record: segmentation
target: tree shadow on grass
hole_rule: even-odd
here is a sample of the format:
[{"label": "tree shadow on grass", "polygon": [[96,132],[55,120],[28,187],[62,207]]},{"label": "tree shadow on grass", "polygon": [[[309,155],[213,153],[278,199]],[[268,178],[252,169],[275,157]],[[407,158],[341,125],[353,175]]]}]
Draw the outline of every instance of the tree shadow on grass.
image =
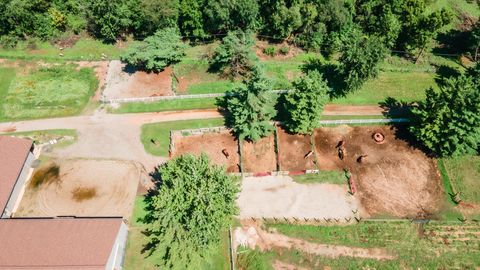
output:
[{"label": "tree shadow on grass", "polygon": [[307,73],[311,71],[316,71],[320,72],[327,81],[327,83],[330,88],[329,96],[333,99],[347,96],[348,91],[347,86],[345,83],[345,77],[342,73],[338,65],[333,64],[325,62],[321,59],[315,58],[310,58],[301,68],[302,72]]}]

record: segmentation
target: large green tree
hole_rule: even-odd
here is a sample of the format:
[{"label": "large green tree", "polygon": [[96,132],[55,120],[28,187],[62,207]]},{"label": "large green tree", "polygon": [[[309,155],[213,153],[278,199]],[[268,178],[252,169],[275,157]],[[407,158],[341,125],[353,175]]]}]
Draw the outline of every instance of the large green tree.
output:
[{"label": "large green tree", "polygon": [[130,46],[120,58],[124,62],[132,66],[142,70],[158,72],[162,70],[169,65],[180,61],[183,56],[185,56],[185,50],[187,46],[181,40],[181,38],[178,32],[175,28],[167,28],[158,31],[152,36],[148,37],[142,41]]},{"label": "large green tree", "polygon": [[211,33],[216,34],[238,29],[246,31],[247,30],[251,30],[256,29],[259,10],[258,0],[225,0],[221,1],[215,0],[206,0],[203,12],[205,19],[205,28]]},{"label": "large green tree", "polygon": [[178,23],[180,29],[182,34],[191,38],[196,37],[201,38],[206,36],[204,30],[203,13],[202,9],[204,0],[180,0],[180,11]]},{"label": "large green tree", "polygon": [[146,35],[150,35],[160,29],[165,28],[172,27],[177,27],[177,22],[179,18],[179,0],[140,0],[141,24],[137,26],[140,29],[136,29],[137,35],[145,33]]},{"label": "large green tree", "polygon": [[480,88],[479,79],[473,77],[468,75],[462,75],[457,77],[446,79],[437,91],[431,88],[426,92],[426,101],[420,102],[418,106],[412,109],[415,120],[410,128],[413,135],[426,147],[439,156],[452,156],[468,153],[477,153],[480,149]]},{"label": "large green tree", "polygon": [[140,25],[140,15],[141,13],[139,0],[117,0],[113,1],[103,0],[91,0],[86,2],[86,10],[88,25],[90,32],[108,42],[113,42],[128,33],[133,29],[137,29]]},{"label": "large green tree", "polygon": [[232,31],[223,39],[221,44],[216,49],[210,60],[210,69],[214,71],[219,71],[224,75],[233,78],[239,76],[246,76],[251,73],[255,66],[258,59],[253,51],[253,47],[255,43],[252,32]]},{"label": "large green tree", "polygon": [[161,165],[153,175],[155,181],[158,185],[158,189],[146,200],[147,204],[145,221],[148,225],[146,233],[149,237],[148,247],[151,253],[162,260],[157,263],[161,269],[198,269],[199,261],[209,255],[213,247],[219,243],[221,231],[227,228],[232,221],[234,215],[238,213],[236,202],[237,195],[239,191],[238,180],[235,176],[227,175],[224,168],[215,165],[211,165],[208,157],[204,154],[198,157],[191,155],[180,156]]},{"label": "large green tree", "polygon": [[276,114],[274,106],[275,102],[272,95],[267,92],[271,90],[271,82],[264,76],[259,68],[255,68],[253,72],[251,78],[246,80],[243,84],[235,88],[231,91],[227,92],[226,101],[226,108],[228,112],[227,125],[231,127],[237,136],[248,140],[255,141],[270,134],[273,130],[273,126],[271,122]]},{"label": "large green tree", "polygon": [[284,107],[285,113],[285,119],[282,121],[289,132],[305,134],[312,132],[314,128],[318,127],[322,112],[324,106],[329,99],[329,88],[326,82],[318,71],[310,71],[304,76],[296,80],[293,84],[293,90],[287,93],[285,97]]},{"label": "large green tree", "polygon": [[386,53],[386,49],[381,40],[381,39],[376,36],[366,36],[357,27],[353,27],[348,31],[346,32],[343,38],[343,44],[341,47],[341,56],[339,60],[340,64],[340,70],[346,86],[344,87],[349,91],[359,89],[368,79],[376,77],[378,74],[378,65],[384,58]]}]

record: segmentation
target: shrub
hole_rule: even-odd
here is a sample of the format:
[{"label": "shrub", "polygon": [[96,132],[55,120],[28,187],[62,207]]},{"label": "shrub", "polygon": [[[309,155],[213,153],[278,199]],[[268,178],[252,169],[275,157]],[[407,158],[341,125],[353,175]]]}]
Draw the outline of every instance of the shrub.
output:
[{"label": "shrub", "polygon": [[12,49],[16,47],[18,43],[19,40],[18,37],[14,36],[7,35],[0,37],[0,46],[5,49]]},{"label": "shrub", "polygon": [[269,46],[271,47],[268,47],[263,50],[264,54],[272,57],[275,56],[276,52],[275,47]]},{"label": "shrub", "polygon": [[160,72],[166,67],[172,64],[180,61],[183,56],[185,56],[185,50],[187,46],[181,40],[181,38],[177,30],[172,27],[157,31],[153,36],[148,37],[143,41],[133,45],[127,49],[124,55],[120,57],[121,61],[125,62],[129,65],[145,71],[149,71]]},{"label": "shrub", "polygon": [[282,46],[279,51],[281,51],[279,52],[283,55],[287,55],[289,53],[290,49],[288,46]]}]

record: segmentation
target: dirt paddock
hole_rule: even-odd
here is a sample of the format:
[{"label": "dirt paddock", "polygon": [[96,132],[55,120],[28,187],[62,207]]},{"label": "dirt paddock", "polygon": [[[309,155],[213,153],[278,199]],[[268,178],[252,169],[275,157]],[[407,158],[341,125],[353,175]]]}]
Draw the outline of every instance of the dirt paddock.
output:
[{"label": "dirt paddock", "polygon": [[[332,128],[320,128],[315,131],[314,136],[318,166],[321,170],[338,170],[347,169],[351,172],[358,190],[357,194],[368,214],[373,215],[385,214],[400,217],[421,217],[433,215],[440,209],[443,197],[443,191],[435,161],[427,157],[422,151],[413,148],[406,142],[395,138],[396,129],[388,126],[377,126],[359,127],[340,126]],[[379,132],[386,136],[383,144],[377,144],[372,137],[375,132]],[[336,146],[344,140],[344,159],[340,160]],[[363,155],[362,162],[358,162],[358,158]]]},{"label": "dirt paddock", "polygon": [[118,60],[110,61],[105,87],[103,94],[106,98],[135,98],[142,97],[165,96],[173,95],[172,86],[171,68],[167,68],[163,71],[159,73],[147,73],[142,71],[138,71],[131,73],[124,71],[125,65]]},{"label": "dirt paddock", "polygon": [[[15,217],[40,217],[63,216],[121,216],[128,219],[131,214],[139,180],[141,176],[141,169],[135,163],[123,161],[73,159],[44,164],[35,170],[38,171],[43,170],[49,172],[48,179],[34,174],[34,178],[29,182]],[[55,163],[54,169],[48,169]]]},{"label": "dirt paddock", "polygon": [[[189,153],[198,155],[202,153],[206,153],[214,164],[225,166],[228,172],[239,172],[239,161],[238,144],[234,136],[227,130],[220,132],[210,132],[199,135],[194,135],[184,136],[180,134],[174,136],[173,138],[175,147],[171,157],[174,157]],[[228,154],[228,159],[226,155],[221,151],[225,149]]]},{"label": "dirt paddock", "polygon": [[312,149],[311,144],[311,135],[306,135],[288,134],[286,131],[279,127],[277,127],[278,141],[278,156],[279,160],[280,170],[285,171],[301,171],[315,169],[315,156],[313,155],[307,156]]},{"label": "dirt paddock", "polygon": [[243,167],[245,172],[258,173],[272,172],[277,170],[277,163],[275,149],[275,143],[274,134],[254,142],[243,141],[243,146],[242,157]]}]

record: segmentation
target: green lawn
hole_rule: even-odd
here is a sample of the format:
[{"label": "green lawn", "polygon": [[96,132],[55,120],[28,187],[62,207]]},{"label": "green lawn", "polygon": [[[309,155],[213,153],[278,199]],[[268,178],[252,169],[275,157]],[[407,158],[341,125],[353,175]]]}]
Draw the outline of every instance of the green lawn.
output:
[{"label": "green lawn", "polygon": [[[45,41],[36,41],[34,49],[28,47],[28,41],[21,41],[15,49],[5,49],[0,47],[0,58],[28,59],[49,60],[83,60],[87,61],[98,60],[102,60],[102,54],[106,55],[107,59],[119,59],[119,55],[123,52],[124,47],[128,46],[128,43],[121,46],[109,44],[105,44],[98,40],[87,38],[81,38],[75,45],[70,48],[65,48],[63,51],[57,48],[50,43]],[[61,52],[64,56],[59,56]]]},{"label": "green lawn", "polygon": [[[145,253],[142,253],[142,249],[149,239],[142,233],[147,227],[141,220],[145,215],[146,213],[144,209],[145,203],[142,196],[138,196],[135,200],[134,211],[129,226],[129,232],[126,250],[124,269],[128,270],[132,269],[159,269],[156,266],[161,259],[160,257],[155,255],[149,256]],[[195,269],[206,270],[229,270],[229,258],[228,235],[228,231],[222,232],[222,238],[221,243],[217,246],[212,248],[212,251],[208,257],[199,265],[195,267]]]},{"label": "green lawn", "polygon": [[[220,126],[224,125],[224,118],[216,118],[214,119],[206,119],[190,120],[178,121],[166,122],[147,124],[143,125],[141,129],[141,141],[144,146],[146,151],[151,154],[157,156],[169,156],[170,132],[171,130],[194,129],[199,128]],[[157,144],[151,142],[152,138]]]},{"label": "green lawn", "polygon": [[425,97],[425,89],[436,86],[434,73],[420,72],[381,72],[378,78],[369,81],[359,90],[349,94],[345,97],[334,100],[333,103],[337,104],[354,105],[362,105],[377,104],[384,101],[389,97],[395,98],[399,101],[411,102],[412,101],[423,100]]},{"label": "green lawn", "polygon": [[70,129],[54,129],[50,130],[41,130],[35,131],[19,132],[7,133],[2,135],[9,135],[22,138],[27,138],[32,140],[38,143],[45,143],[50,141],[54,139],[58,140],[63,137],[71,137],[67,140],[62,140],[58,143],[53,146],[58,147],[64,147],[73,144],[77,139],[78,135],[76,130]]},{"label": "green lawn", "polygon": [[374,222],[368,221],[352,225],[317,226],[311,225],[267,224],[267,227],[276,229],[279,233],[316,243],[348,246],[353,247],[372,248],[377,247],[387,249],[390,253],[397,255],[397,259],[380,261],[376,260],[344,257],[339,257],[334,259],[305,253],[299,250],[278,248],[273,251],[266,252],[254,251],[241,251],[237,258],[237,266],[252,265],[261,266],[251,269],[273,269],[272,264],[276,260],[311,269],[323,269],[327,266],[333,269],[473,269],[480,264],[480,239],[474,236],[480,231],[480,226],[464,225],[457,223],[432,222],[425,225],[425,237],[420,237],[418,227],[408,221],[400,222]]},{"label": "green lawn", "polygon": [[464,201],[468,203],[480,203],[480,156],[470,156],[466,155],[466,156],[447,158],[442,159],[445,169],[447,175],[453,185],[455,190],[460,193],[460,198]]},{"label": "green lawn", "polygon": [[15,69],[11,68],[0,68],[0,121],[1,121],[3,113],[3,109],[2,102],[6,97],[8,95],[8,91],[12,82],[14,79],[16,75]]},{"label": "green lawn", "polygon": [[109,110],[113,113],[130,113],[153,112],[168,111],[181,110],[204,109],[211,109],[216,108],[216,98],[199,98],[195,99],[184,99],[170,100],[160,101],[148,103],[122,103],[119,108]]},{"label": "green lawn", "polygon": [[64,116],[74,115],[81,112],[96,89],[98,82],[91,68],[82,68],[78,71],[74,65],[65,65],[56,67],[44,68],[30,71],[27,75],[17,75],[11,83],[7,92],[0,101],[1,111],[0,120],[16,120]]},{"label": "green lawn", "polygon": [[342,171],[320,171],[319,173],[315,174],[310,174],[298,175],[292,176],[293,180],[298,183],[305,184],[325,183],[336,184],[347,184],[347,179],[345,173]]}]

